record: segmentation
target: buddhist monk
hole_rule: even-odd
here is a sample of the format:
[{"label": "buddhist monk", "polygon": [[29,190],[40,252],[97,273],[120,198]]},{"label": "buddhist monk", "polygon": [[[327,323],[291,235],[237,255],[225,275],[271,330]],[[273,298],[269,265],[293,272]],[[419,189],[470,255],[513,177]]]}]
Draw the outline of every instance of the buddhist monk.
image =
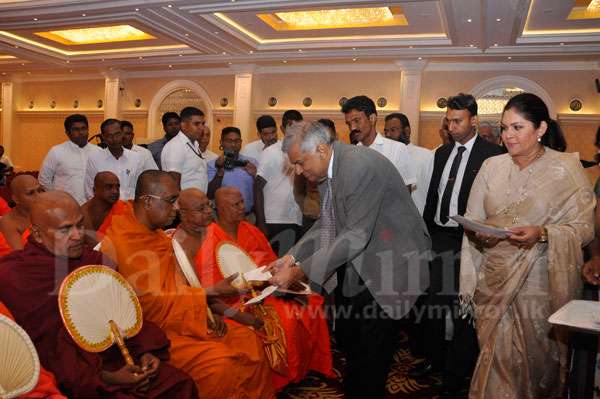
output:
[{"label": "buddhist monk", "polygon": [[[28,393],[19,397],[19,399],[68,399],[62,395],[57,387],[56,381],[54,375],[41,367],[38,381],[34,389]],[[14,318],[8,309],[4,304],[0,302],[0,315],[3,315],[13,320]]]},{"label": "buddhist monk", "polygon": [[[196,272],[203,286],[209,287],[223,280],[223,276],[216,262],[216,248],[221,241],[230,241],[236,243],[249,254],[257,265],[266,265],[277,258],[263,233],[255,226],[245,221],[245,211],[243,198],[239,190],[231,186],[218,189],[215,196],[218,216],[218,220],[205,228],[204,237],[200,237],[202,219],[194,217],[194,213],[182,212],[182,228],[190,236],[196,236],[195,241],[189,240],[180,242],[191,251],[196,247],[195,262]],[[323,310],[323,297],[311,293],[306,306],[288,299],[269,297],[265,303],[274,307],[278,314],[285,333],[287,347],[288,369],[286,374],[274,373],[274,384],[276,389],[280,389],[289,383],[301,381],[309,371],[316,371],[328,376],[332,376],[332,362],[328,329]],[[200,240],[202,240],[200,245],[194,245]],[[189,194],[198,197],[196,193]]]},{"label": "buddhist monk", "polygon": [[98,172],[94,179],[93,197],[81,206],[84,217],[84,224],[86,231],[86,240],[89,246],[93,246],[102,239],[111,222],[114,215],[122,213],[126,207],[126,202],[119,200],[120,192],[120,183],[118,177],[113,173],[109,171]]},{"label": "buddhist monk", "polygon": [[8,245],[12,250],[22,249],[29,234],[29,228],[31,224],[30,217],[30,209],[35,202],[39,194],[44,192],[45,190],[33,176],[29,175],[18,175],[12,181],[10,185],[12,198],[16,205],[12,210],[0,219],[0,232]]},{"label": "buddhist monk", "polygon": [[104,259],[101,253],[89,249],[84,245],[83,216],[79,205],[68,193],[58,191],[40,194],[31,208],[31,235],[23,250],[14,251],[0,260],[0,300],[10,309],[16,321],[30,336],[37,350],[42,366],[54,374],[65,395],[69,397],[86,398],[137,398],[141,396],[148,398],[193,398],[197,396],[195,385],[187,375],[167,363],[169,342],[158,326],[145,321],[139,334],[127,340],[126,344],[138,366],[127,366],[115,345],[103,353],[89,353],[78,347],[63,326],[58,306],[57,295],[58,288],[68,273],[82,266],[90,264],[111,264],[110,260]]},{"label": "buddhist monk", "polygon": [[224,285],[207,289],[188,286],[174,255],[171,239],[161,229],[171,224],[176,214],[176,204],[179,194],[178,184],[168,172],[149,170],[142,173],[138,179],[134,201],[129,203],[126,213],[114,216],[111,224],[101,245],[104,252],[114,257],[118,262],[120,271],[134,287],[138,295],[146,319],[155,322],[164,330],[171,342],[171,362],[192,376],[197,386],[201,398],[272,398],[274,394],[271,384],[271,371],[260,340],[248,327],[235,323],[225,324],[216,313],[209,329],[208,297],[228,293],[222,287],[234,288],[228,282]]}]

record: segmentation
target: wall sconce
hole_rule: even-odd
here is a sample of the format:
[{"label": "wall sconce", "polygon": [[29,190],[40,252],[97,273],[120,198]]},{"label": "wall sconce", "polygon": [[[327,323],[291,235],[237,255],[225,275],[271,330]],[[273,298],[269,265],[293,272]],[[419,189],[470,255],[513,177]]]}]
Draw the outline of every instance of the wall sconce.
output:
[{"label": "wall sconce", "polygon": [[377,99],[377,106],[381,108],[384,108],[387,104],[387,99],[385,97],[381,97]]},{"label": "wall sconce", "polygon": [[344,107],[343,106],[346,102],[349,99],[346,97],[341,97],[339,100],[338,105],[339,103],[340,107]]},{"label": "wall sconce", "polygon": [[53,99],[50,103],[50,108],[53,109],[56,107],[56,101],[54,100]]},{"label": "wall sconce", "polygon": [[73,108],[77,109],[79,106],[79,102],[78,100],[74,100],[73,104]]},{"label": "wall sconce", "polygon": [[577,112],[581,110],[583,106],[583,104],[581,100],[576,98],[574,98],[570,100],[569,107],[571,111]]},{"label": "wall sconce", "polygon": [[134,102],[135,107],[138,108],[141,106],[142,102],[143,101],[139,98],[136,98]]},{"label": "wall sconce", "polygon": [[447,107],[447,99],[442,97],[441,97],[437,99],[436,104],[438,108],[442,109]]},{"label": "wall sconce", "polygon": [[102,99],[98,99],[96,104],[97,106],[97,108],[102,108],[103,106],[103,101]]},{"label": "wall sconce", "polygon": [[35,101],[31,100],[28,105],[29,110],[30,109],[33,109],[34,107],[34,102]]},{"label": "wall sconce", "polygon": [[227,97],[223,97],[220,99],[220,103],[221,107],[225,107],[227,106],[229,102]]},{"label": "wall sconce", "polygon": [[305,97],[302,102],[302,104],[306,107],[310,107],[312,104],[312,99],[309,97]]},{"label": "wall sconce", "polygon": [[276,97],[270,97],[267,102],[267,103],[270,107],[274,107],[277,103],[278,102]]}]

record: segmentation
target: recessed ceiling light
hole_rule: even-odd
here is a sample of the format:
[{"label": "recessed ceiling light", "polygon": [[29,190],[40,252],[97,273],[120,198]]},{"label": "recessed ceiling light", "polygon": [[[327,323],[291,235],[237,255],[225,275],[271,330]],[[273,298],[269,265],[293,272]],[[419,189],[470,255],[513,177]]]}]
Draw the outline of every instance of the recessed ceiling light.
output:
[{"label": "recessed ceiling light", "polygon": [[231,2],[235,2],[237,0],[231,0]]},{"label": "recessed ceiling light", "polygon": [[184,55],[182,54],[177,55],[180,57],[181,57]]},{"label": "recessed ceiling light", "polygon": [[102,57],[101,62],[104,62],[106,60],[103,58]]},{"label": "recessed ceiling light", "polygon": [[422,60],[422,57],[418,57],[418,60]]},{"label": "recessed ceiling light", "polygon": [[498,47],[498,43],[494,43],[493,47],[494,45],[494,47]]},{"label": "recessed ceiling light", "polygon": [[253,50],[250,50],[249,53],[252,54],[254,53]]},{"label": "recessed ceiling light", "polygon": [[565,46],[563,45],[566,43],[562,42],[560,44],[561,46]]},{"label": "recessed ceiling light", "polygon": [[29,71],[27,71],[27,74],[30,75],[32,73]]},{"label": "recessed ceiling light", "polygon": [[358,59],[356,58],[352,58],[352,61],[356,61]]},{"label": "recessed ceiling light", "polygon": [[512,59],[512,56],[510,56],[506,57],[510,60]]},{"label": "recessed ceiling light", "polygon": [[286,63],[287,63],[287,60],[284,60],[281,62]]},{"label": "recessed ceiling light", "polygon": [[74,71],[71,69],[68,71],[72,73]]},{"label": "recessed ceiling light", "polygon": [[113,70],[113,67],[110,67],[109,70]]},{"label": "recessed ceiling light", "polygon": [[14,48],[18,49],[20,47],[18,45],[14,45]]},{"label": "recessed ceiling light", "polygon": [[2,75],[6,75],[6,72],[2,72]]},{"label": "recessed ceiling light", "polygon": [[34,21],[38,21],[38,18],[33,18]]},{"label": "recessed ceiling light", "polygon": [[466,20],[468,21],[466,22],[471,23],[472,21],[472,19],[470,18]]},{"label": "recessed ceiling light", "polygon": [[173,7],[172,4],[168,4],[168,8],[172,8]]},{"label": "recessed ceiling light", "polygon": [[71,62],[68,60],[65,62],[68,64]]},{"label": "recessed ceiling light", "polygon": [[172,65],[168,65],[169,68],[172,68]]},{"label": "recessed ceiling light", "polygon": [[143,60],[143,57],[141,56],[138,58],[141,60]]},{"label": "recessed ceiling light", "polygon": [[412,45],[408,47],[412,49],[414,47]]},{"label": "recessed ceiling light", "polygon": [[84,13],[83,12],[82,17],[86,17],[86,14]]},{"label": "recessed ceiling light", "polygon": [[232,65],[232,62],[228,62],[228,65]]},{"label": "recessed ceiling light", "polygon": [[356,47],[353,47],[352,50],[356,50]]},{"label": "recessed ceiling light", "polygon": [[21,63],[21,66],[25,66],[25,63]]},{"label": "recessed ceiling light", "polygon": [[220,33],[217,31],[215,31],[214,34],[217,35]]},{"label": "recessed ceiling light", "polygon": [[187,33],[185,33],[184,36],[189,37],[189,34]]},{"label": "recessed ceiling light", "polygon": [[107,26],[61,30],[41,32],[35,32],[35,35],[66,45],[74,45],[91,44],[146,40],[153,40],[157,38],[130,25],[115,25],[113,26]]},{"label": "recessed ceiling light", "polygon": [[224,50],[222,53],[222,55],[226,55],[227,54]]},{"label": "recessed ceiling light", "polygon": [[500,22],[503,20],[500,18],[496,18],[496,22]]},{"label": "recessed ceiling light", "polygon": [[139,10],[139,8],[135,8],[135,11],[138,12]]},{"label": "recessed ceiling light", "polygon": [[474,47],[474,44],[470,44],[469,47]]},{"label": "recessed ceiling light", "polygon": [[303,50],[302,49],[298,49],[298,52],[302,52]]}]

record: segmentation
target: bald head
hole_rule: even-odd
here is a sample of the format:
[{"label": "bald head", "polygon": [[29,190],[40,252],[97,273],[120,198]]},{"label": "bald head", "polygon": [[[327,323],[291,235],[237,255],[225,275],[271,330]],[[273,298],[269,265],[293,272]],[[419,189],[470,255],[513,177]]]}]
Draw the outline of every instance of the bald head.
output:
[{"label": "bald head", "polygon": [[158,195],[164,190],[164,186],[170,183],[176,184],[171,174],[168,172],[157,170],[145,170],[138,178],[136,186],[135,197],[136,202],[140,198],[146,195]]},{"label": "bald head", "polygon": [[170,173],[157,170],[147,170],[140,175],[137,181],[134,204],[134,211],[138,220],[147,227],[152,230],[163,228],[171,224],[176,216],[176,204],[179,194],[179,189],[177,183]]},{"label": "bald head", "polygon": [[73,197],[66,192],[58,191],[52,191],[45,193],[41,193],[32,207],[30,213],[32,228],[32,234],[35,240],[44,246],[56,256],[60,257],[77,258],[81,256],[83,249],[83,241],[84,237],[83,224],[83,215],[80,207]]},{"label": "bald head", "polygon": [[44,188],[39,183],[37,179],[30,175],[17,175],[12,181],[10,185],[13,200],[19,208],[26,211],[30,210],[38,195],[44,192]]},{"label": "bald head", "polygon": [[208,198],[205,193],[200,190],[196,188],[189,188],[181,191],[179,196],[178,201],[180,209],[194,209],[199,206],[204,205],[208,202]]},{"label": "bald head", "polygon": [[193,236],[200,236],[208,225],[213,221],[213,212],[208,197],[201,191],[195,188],[190,188],[181,191],[178,201],[181,218],[181,226],[184,231]]},{"label": "bald head", "polygon": [[215,199],[218,216],[220,221],[227,223],[238,223],[245,219],[245,208],[243,196],[237,188],[231,187],[222,187],[217,190],[215,194]]},{"label": "bald head", "polygon": [[94,198],[106,203],[108,205],[112,205],[118,201],[120,196],[120,182],[118,178],[114,173],[108,171],[104,171],[96,174],[94,181]]}]

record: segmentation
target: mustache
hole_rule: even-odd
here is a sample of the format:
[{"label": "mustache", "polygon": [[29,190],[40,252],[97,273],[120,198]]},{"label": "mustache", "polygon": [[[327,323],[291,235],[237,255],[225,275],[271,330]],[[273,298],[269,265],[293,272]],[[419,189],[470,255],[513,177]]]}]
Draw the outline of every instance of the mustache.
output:
[{"label": "mustache", "polygon": [[355,129],[351,131],[350,130],[350,134],[353,134],[360,133],[360,130],[359,129]]}]

